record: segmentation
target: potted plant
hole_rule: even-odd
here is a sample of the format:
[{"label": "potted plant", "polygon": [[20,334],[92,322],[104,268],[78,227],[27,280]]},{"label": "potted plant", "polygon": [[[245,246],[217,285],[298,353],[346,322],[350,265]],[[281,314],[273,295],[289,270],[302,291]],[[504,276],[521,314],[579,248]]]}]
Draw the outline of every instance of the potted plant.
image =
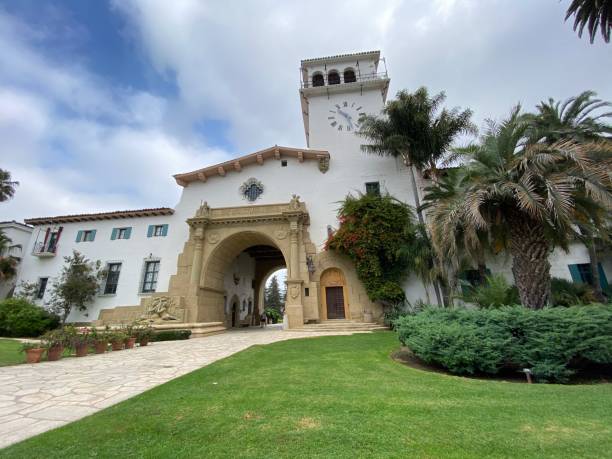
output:
[{"label": "potted plant", "polygon": [[46,349],[39,343],[27,342],[22,344],[22,348],[21,351],[26,353],[26,363],[31,364],[40,363],[42,355]]},{"label": "potted plant", "polygon": [[124,328],[125,339],[124,337],[125,349],[133,349],[136,341],[135,331],[133,325],[129,325]]},{"label": "potted plant", "polygon": [[94,350],[96,354],[101,354],[105,353],[108,347],[109,333],[109,328],[107,325],[106,330],[98,331],[96,327],[92,327],[90,330],[90,334],[91,340],[94,346]]},{"label": "potted plant", "polygon": [[126,338],[126,334],[122,331],[117,329],[109,333],[109,339],[113,351],[118,351],[124,349],[124,342]]},{"label": "potted plant", "polygon": [[47,361],[55,361],[60,360],[62,356],[66,345],[66,335],[63,329],[56,329],[48,332],[44,334],[42,338],[42,342],[44,346],[47,350]]},{"label": "potted plant", "polygon": [[89,348],[91,341],[90,331],[87,327],[83,327],[78,329],[71,338],[71,344],[75,349],[77,357],[82,357],[87,356]]},{"label": "potted plant", "polygon": [[136,336],[137,340],[141,346],[147,346],[152,337],[153,333],[153,327],[147,324],[148,325],[138,327],[136,330]]}]

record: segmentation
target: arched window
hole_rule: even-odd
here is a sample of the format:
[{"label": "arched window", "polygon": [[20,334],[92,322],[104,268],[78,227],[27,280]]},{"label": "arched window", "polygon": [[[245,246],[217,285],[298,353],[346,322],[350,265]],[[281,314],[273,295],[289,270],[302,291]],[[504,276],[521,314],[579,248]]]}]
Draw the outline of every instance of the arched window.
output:
[{"label": "arched window", "polygon": [[312,83],[313,87],[322,86],[324,86],[324,79],[323,74],[319,73],[317,73],[313,75],[312,79]]},{"label": "arched window", "polygon": [[348,68],[344,70],[344,83],[349,83],[356,82],[356,78],[354,70],[350,68]]},{"label": "arched window", "polygon": [[246,311],[247,307],[247,305],[246,300],[243,300],[242,305],[242,311]]},{"label": "arched window", "polygon": [[338,72],[334,70],[333,70],[328,73],[328,84],[331,85],[340,84],[340,76]]}]

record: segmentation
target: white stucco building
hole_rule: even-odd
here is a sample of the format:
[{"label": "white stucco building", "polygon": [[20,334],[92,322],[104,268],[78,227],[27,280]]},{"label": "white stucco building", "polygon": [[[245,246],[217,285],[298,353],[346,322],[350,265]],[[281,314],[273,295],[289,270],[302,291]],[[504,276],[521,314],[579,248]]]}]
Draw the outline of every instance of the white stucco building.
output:
[{"label": "white stucco building", "polygon": [[[221,321],[228,327],[252,322],[261,303],[262,287],[270,273],[285,265],[288,270],[287,312],[291,326],[337,318],[365,321],[381,318],[381,307],[371,303],[348,261],[323,251],[329,230],[338,226],[336,214],[339,202],[349,193],[374,192],[388,193],[409,204],[413,203],[406,167],[398,160],[367,155],[360,150],[362,140],[355,135],[360,114],[379,114],[385,103],[390,81],[378,51],[303,60],[299,92],[306,142],[302,148],[274,146],[219,164],[175,175],[177,185],[182,187],[182,195],[175,207],[26,219],[35,228],[25,249],[19,280],[38,282],[40,302],[45,303],[52,280],[58,273],[66,256],[77,250],[92,260],[101,260],[108,268],[108,277],[99,295],[86,313],[73,313],[68,320],[80,322],[100,319],[102,311],[129,305],[132,316],[147,310],[147,298],[164,295],[172,299],[178,320],[191,323]],[[572,279],[569,265],[589,263],[585,250],[578,248],[569,255],[553,254],[553,276]],[[406,280],[405,289],[408,300],[436,301],[434,294],[415,278]],[[497,269],[510,277],[509,264],[500,261]],[[606,264],[604,271],[609,274],[612,267]]]},{"label": "white stucco building", "polygon": [[5,222],[0,222],[0,230],[10,241],[5,248],[0,251],[0,257],[12,257],[16,262],[16,268],[17,274],[15,277],[5,280],[0,280],[0,299],[5,298],[12,293],[22,267],[22,259],[30,241],[32,231],[32,227],[15,221],[7,221]]}]

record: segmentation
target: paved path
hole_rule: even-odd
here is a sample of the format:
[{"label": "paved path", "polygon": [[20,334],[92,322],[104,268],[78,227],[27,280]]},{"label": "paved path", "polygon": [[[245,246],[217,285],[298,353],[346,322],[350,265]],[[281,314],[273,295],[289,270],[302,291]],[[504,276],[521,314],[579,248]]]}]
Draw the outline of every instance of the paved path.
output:
[{"label": "paved path", "polygon": [[[33,365],[26,364],[0,368],[0,448],[84,417],[173,379],[257,344],[265,344],[295,338],[312,337],[314,333],[302,332],[284,332],[277,328],[270,327],[266,329],[253,329],[238,331],[184,341],[159,342],[146,347],[78,358],[66,358],[56,362],[45,362]],[[317,333],[316,337],[326,334],[349,334],[341,332],[331,333]]]}]

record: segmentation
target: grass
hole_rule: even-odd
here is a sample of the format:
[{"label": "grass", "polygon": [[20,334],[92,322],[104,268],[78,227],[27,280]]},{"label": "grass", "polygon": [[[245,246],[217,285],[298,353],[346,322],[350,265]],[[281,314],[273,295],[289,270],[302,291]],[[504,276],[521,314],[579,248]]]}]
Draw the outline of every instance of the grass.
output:
[{"label": "grass", "polygon": [[6,339],[0,339],[0,367],[4,366],[20,364],[25,362],[25,354],[20,352],[22,346],[21,342],[16,340]]},{"label": "grass", "polygon": [[399,345],[391,331],[374,334],[295,340],[254,347],[177,379],[87,418],[12,446],[0,452],[0,457],[21,458],[120,457],[124,458],[269,457],[522,457],[611,457],[612,450],[612,385],[535,385],[461,378],[414,369],[391,360],[390,355]]}]

